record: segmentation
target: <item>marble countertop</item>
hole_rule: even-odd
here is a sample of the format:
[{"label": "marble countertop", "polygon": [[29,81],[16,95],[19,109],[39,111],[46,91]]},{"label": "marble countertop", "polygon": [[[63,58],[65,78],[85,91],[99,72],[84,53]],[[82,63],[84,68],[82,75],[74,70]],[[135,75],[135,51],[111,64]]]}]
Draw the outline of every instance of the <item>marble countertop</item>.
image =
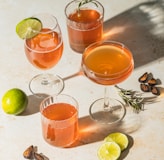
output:
[{"label": "marble countertop", "polygon": [[[17,87],[25,91],[29,99],[28,109],[22,114],[18,116],[6,115],[0,106],[0,160],[23,160],[23,152],[28,146],[33,145],[38,147],[38,151],[43,153],[51,160],[59,159],[62,160],[94,160],[98,159],[97,154],[97,149],[102,143],[104,137],[114,131],[122,131],[129,135],[130,144],[128,149],[122,153],[120,160],[162,160],[164,156],[163,147],[164,149],[164,73],[164,11],[164,0],[155,1],[133,0],[128,1],[124,0],[114,1],[100,0],[105,8],[104,29],[105,38],[109,40],[116,40],[125,44],[133,53],[135,64],[135,70],[127,80],[120,84],[120,87],[140,91],[138,79],[143,73],[147,72],[152,73],[155,78],[159,78],[162,83],[159,87],[161,91],[161,95],[155,98],[155,101],[146,103],[143,110],[138,114],[131,112],[129,107],[124,121],[116,126],[110,126],[98,125],[90,119],[88,110],[91,103],[96,99],[103,96],[103,87],[93,83],[83,76],[76,76],[65,81],[65,87],[63,92],[76,98],[79,103],[79,124],[81,129],[84,128],[82,132],[79,144],[70,148],[62,148],[52,147],[43,140],[41,129],[39,108],[40,100],[33,96],[29,91],[28,84],[31,78],[35,75],[41,72],[33,67],[27,60],[24,53],[23,42],[16,34],[15,29],[16,24],[21,20],[25,18],[40,12],[47,12],[56,16],[61,27],[64,44],[64,50],[63,55],[59,63],[52,69],[48,72],[59,75],[64,78],[79,71],[81,60],[81,54],[75,52],[70,49],[68,41],[65,18],[64,12],[64,8],[68,1],[66,0],[36,0],[34,1],[30,0],[26,1],[18,0],[1,0],[0,11],[0,28],[1,32],[0,41],[0,71],[1,75],[0,82],[1,86],[0,93],[0,98],[9,89]],[[110,93],[112,97],[120,98],[113,86]],[[144,96],[147,100],[155,96],[147,92]]]}]

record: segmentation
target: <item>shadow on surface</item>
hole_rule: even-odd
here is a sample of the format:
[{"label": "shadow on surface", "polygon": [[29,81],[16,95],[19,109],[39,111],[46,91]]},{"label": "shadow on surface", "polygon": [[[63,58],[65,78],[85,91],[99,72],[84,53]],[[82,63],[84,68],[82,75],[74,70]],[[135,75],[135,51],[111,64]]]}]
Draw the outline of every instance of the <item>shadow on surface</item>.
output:
[{"label": "shadow on surface", "polygon": [[159,59],[164,58],[164,2],[163,0],[159,1],[149,2],[140,4],[131,9],[124,12],[104,22],[104,39],[106,40],[110,40],[122,42],[124,44],[132,51],[134,58],[134,60],[135,68],[146,64],[156,60]]},{"label": "shadow on surface", "polygon": [[126,149],[122,151],[120,156],[118,160],[122,160],[125,159],[125,158],[128,154],[134,143],[134,141],[132,137],[128,135],[127,135],[129,142],[128,147]]},{"label": "shadow on surface", "polygon": [[43,94],[38,94],[37,96],[35,95],[29,95],[28,98],[28,104],[26,110],[20,115],[22,116],[26,116],[34,114],[39,112],[40,111],[39,106],[40,108],[40,104],[44,98],[45,98],[49,95]]},{"label": "shadow on surface", "polygon": [[[139,125],[135,122],[138,121],[138,117],[136,118],[135,116],[131,115],[131,117],[129,116],[123,120],[117,123],[113,124],[108,124],[110,125],[104,124],[102,124],[92,120],[90,117],[91,116],[87,116],[79,118],[79,127],[80,135],[78,140],[72,145],[69,148],[80,146],[96,142],[101,141],[103,141],[105,137],[111,133],[116,132],[121,132],[127,134],[132,132],[138,129],[139,127]],[[132,146],[133,139],[131,138],[133,137],[129,137],[130,142],[131,140],[129,147]],[[126,155],[125,153],[124,157]]]}]

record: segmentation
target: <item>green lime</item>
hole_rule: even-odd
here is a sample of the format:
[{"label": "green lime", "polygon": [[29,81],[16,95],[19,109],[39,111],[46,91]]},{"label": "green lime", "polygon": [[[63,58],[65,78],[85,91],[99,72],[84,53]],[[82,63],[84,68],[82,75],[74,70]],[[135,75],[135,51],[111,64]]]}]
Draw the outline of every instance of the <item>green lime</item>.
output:
[{"label": "green lime", "polygon": [[37,35],[42,28],[42,24],[40,20],[36,18],[30,17],[31,18],[27,18],[19,22],[16,26],[16,32],[21,39],[28,39],[33,37]]},{"label": "green lime", "polygon": [[13,89],[8,90],[4,95],[2,98],[2,107],[5,113],[6,112],[8,114],[12,114],[17,115],[23,112],[26,108],[28,103],[28,99],[26,94],[21,90],[17,88],[13,88]]},{"label": "green lime", "polygon": [[114,142],[106,142],[104,143],[99,147],[98,152],[98,156],[100,160],[116,160],[120,157],[121,151],[121,150],[118,144]]},{"label": "green lime", "polygon": [[114,132],[116,133],[112,133],[107,136],[104,140],[106,142],[115,142],[120,146],[121,150],[122,151],[127,148],[129,142],[127,136],[125,134],[118,132]]}]

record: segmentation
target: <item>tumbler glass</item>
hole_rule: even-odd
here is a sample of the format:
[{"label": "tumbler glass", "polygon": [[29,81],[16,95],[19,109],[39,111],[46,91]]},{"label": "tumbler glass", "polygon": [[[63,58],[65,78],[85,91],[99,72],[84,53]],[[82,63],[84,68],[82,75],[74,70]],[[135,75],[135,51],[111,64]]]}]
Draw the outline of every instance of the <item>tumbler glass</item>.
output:
[{"label": "tumbler glass", "polygon": [[61,147],[67,147],[76,141],[78,137],[78,102],[72,97],[68,95],[62,94],[58,95],[53,95],[48,97],[42,101],[40,106],[41,118],[42,130],[43,136],[46,142],[54,146]]},{"label": "tumbler glass", "polygon": [[65,12],[67,25],[68,35],[70,46],[73,50],[77,52],[82,53],[86,47],[92,43],[99,41],[102,39],[103,31],[103,24],[104,12],[104,8],[101,3],[95,0],[94,1],[86,2],[83,3],[83,1],[79,2],[79,0],[73,0],[73,1],[67,4],[65,8]]}]

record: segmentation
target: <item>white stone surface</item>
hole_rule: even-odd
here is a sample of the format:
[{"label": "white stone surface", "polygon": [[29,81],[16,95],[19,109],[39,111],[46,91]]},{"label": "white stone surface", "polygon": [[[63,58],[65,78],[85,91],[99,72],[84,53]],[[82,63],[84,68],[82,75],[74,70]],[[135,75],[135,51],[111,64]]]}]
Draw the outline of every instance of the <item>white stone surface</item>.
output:
[{"label": "white stone surface", "polygon": [[[147,71],[153,73],[154,77],[160,78],[163,83],[161,86],[162,93],[157,102],[155,103],[145,105],[145,110],[137,115],[133,114],[130,118],[130,113],[125,117],[126,123],[117,127],[107,126],[99,126],[90,121],[88,113],[89,105],[96,99],[103,96],[103,87],[95,84],[84,77],[81,76],[70,79],[66,81],[65,88],[63,92],[71,95],[77,99],[79,103],[79,116],[81,125],[86,125],[83,131],[89,133],[82,136],[82,141],[81,145],[67,149],[52,147],[43,140],[41,131],[39,107],[40,101],[32,96],[28,88],[28,84],[31,78],[41,72],[34,68],[27,60],[24,53],[23,45],[23,41],[19,39],[15,32],[15,27],[18,22],[24,18],[40,12],[47,12],[56,16],[59,22],[63,34],[64,48],[62,59],[60,61],[50,72],[65,77],[78,71],[81,61],[81,54],[76,53],[70,49],[68,42],[67,34],[64,11],[64,7],[68,2],[68,0],[1,0],[0,3],[0,87],[0,98],[9,89],[17,87],[25,91],[29,97],[29,103],[28,108],[23,115],[17,116],[6,115],[0,106],[0,160],[23,160],[23,151],[30,145],[38,146],[38,151],[44,153],[51,160],[59,159],[62,160],[79,160],[83,159],[88,160],[94,160],[98,159],[97,154],[98,147],[102,144],[102,140],[107,134],[116,130],[124,131],[126,133],[131,137],[131,145],[128,150],[123,153],[124,160],[162,160],[164,156],[164,107],[164,73],[164,49],[162,45],[156,47],[161,51],[159,59],[157,56],[153,61],[149,62],[144,65],[137,66],[131,76],[119,86],[129,89],[139,90],[138,77]],[[116,18],[115,16],[123,14],[129,10],[144,2],[143,0],[117,0],[113,1],[107,0],[101,0],[101,1],[105,8],[105,21]],[[146,58],[142,53],[141,57],[134,61],[139,62]],[[119,98],[112,88],[111,96]],[[161,32],[161,41],[164,42],[162,35],[164,32]],[[140,49],[140,50],[144,49],[144,43]],[[145,95],[149,97],[153,95]]]}]

